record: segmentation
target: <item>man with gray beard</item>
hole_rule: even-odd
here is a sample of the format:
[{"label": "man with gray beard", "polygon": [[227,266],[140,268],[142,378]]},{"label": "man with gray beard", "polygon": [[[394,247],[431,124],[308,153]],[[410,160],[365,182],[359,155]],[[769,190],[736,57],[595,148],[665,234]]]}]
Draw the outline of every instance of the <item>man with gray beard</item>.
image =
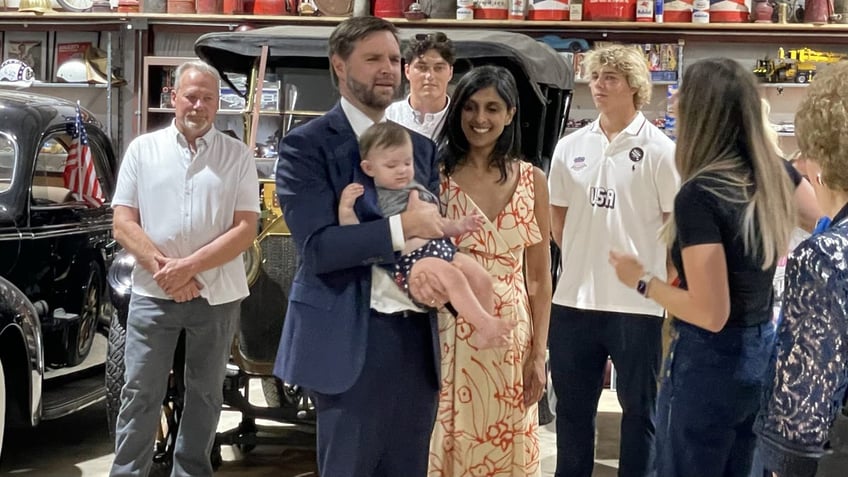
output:
[{"label": "man with gray beard", "polygon": [[[400,84],[401,56],[395,26],[377,17],[353,17],[339,24],[329,39],[330,72],[337,81],[341,100],[329,113],[289,132],[280,143],[276,179],[278,198],[301,257],[292,287],[274,372],[281,380],[307,388],[315,402],[318,419],[318,466],[321,477],[426,476],[429,440],[434,423],[438,394],[439,347],[435,313],[414,305],[380,264],[394,264],[408,237],[435,238],[444,236],[442,219],[437,210],[427,207],[411,208],[400,214],[384,218],[379,208],[373,180],[361,171],[358,138],[370,125],[385,120],[385,110],[395,97]],[[438,195],[439,178],[435,145],[423,136],[412,133],[416,180]],[[353,181],[362,184],[365,190],[354,206],[360,224],[340,226],[338,222],[339,198],[343,189]],[[445,297],[425,282],[409,284],[416,297],[431,307],[442,305]]]},{"label": "man with gray beard", "polygon": [[241,255],[252,243],[256,235],[259,208],[257,173],[252,151],[244,144],[217,130],[213,125],[218,107],[220,78],[215,68],[194,60],[178,67],[172,98],[176,117],[169,127],[140,136],[131,142],[122,162],[114,199],[114,237],[136,260],[126,327],[125,380],[117,422],[115,459],[110,473],[112,477],[147,476],[151,467],[161,408],[178,338],[185,331],[185,399],[173,459],[173,476],[212,476],[210,456],[223,400],[222,385],[242,299],[249,293]]}]

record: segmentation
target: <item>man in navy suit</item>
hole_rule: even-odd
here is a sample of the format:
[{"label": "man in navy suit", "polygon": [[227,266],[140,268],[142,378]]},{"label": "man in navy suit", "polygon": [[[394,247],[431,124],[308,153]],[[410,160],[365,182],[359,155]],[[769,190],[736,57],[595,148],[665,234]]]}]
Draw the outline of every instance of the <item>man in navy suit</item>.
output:
[{"label": "man in navy suit", "polygon": [[[372,179],[361,172],[357,138],[372,124],[383,120],[385,108],[393,101],[400,85],[401,57],[395,26],[377,17],[353,17],[339,24],[329,39],[330,64],[342,98],[331,111],[286,135],[280,144],[276,179],[277,193],[301,260],[293,282],[274,373],[283,380],[307,388],[315,400],[318,417],[318,464],[321,477],[422,477],[426,475],[429,441],[437,407],[439,350],[435,314],[415,306],[379,264],[394,263],[407,237],[435,238],[443,236],[441,215],[431,208],[410,206],[405,213],[382,219]],[[425,137],[413,133],[416,179],[438,195],[439,178],[435,146]],[[361,224],[340,226],[337,219],[339,197],[343,188],[353,181],[364,184],[365,192],[354,207]],[[423,303],[442,305],[445,295],[429,286],[427,281],[413,290]]]}]

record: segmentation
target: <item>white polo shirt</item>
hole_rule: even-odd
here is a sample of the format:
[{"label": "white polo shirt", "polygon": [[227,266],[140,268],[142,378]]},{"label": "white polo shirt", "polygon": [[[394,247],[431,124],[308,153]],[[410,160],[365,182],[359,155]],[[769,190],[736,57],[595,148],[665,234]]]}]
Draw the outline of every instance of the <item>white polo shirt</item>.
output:
[{"label": "white polo shirt", "polygon": [[442,128],[445,120],[446,113],[450,104],[450,98],[448,97],[445,107],[441,111],[434,113],[422,113],[413,109],[409,101],[409,95],[406,99],[392,103],[385,111],[385,117],[386,119],[400,124],[429,138],[434,141]]},{"label": "white polo shirt", "polygon": [[[233,215],[235,211],[259,212],[258,178],[253,154],[245,144],[218,131],[214,127],[197,141],[197,152],[193,155],[185,138],[172,123],[169,127],[140,136],[130,143],[120,167],[116,192],[112,204],[138,208],[142,229],[156,247],[167,257],[179,258],[186,257],[226,232],[233,226]],[[242,256],[238,256],[224,265],[202,272],[196,277],[203,286],[199,293],[212,305],[227,303],[246,297],[249,293]],[[149,297],[171,299],[157,284],[150,273],[138,265],[133,271],[133,292]]]},{"label": "white polo shirt", "polygon": [[613,249],[636,255],[648,270],[660,279],[665,279],[667,247],[657,236],[662,223],[662,213],[671,213],[675,195],[679,187],[679,179],[674,161],[675,144],[639,112],[631,123],[610,142],[602,131],[598,120],[560,140],[554,151],[549,177],[550,201],[553,206],[568,207],[563,234],[562,272],[553,297],[554,304],[589,310],[655,315],[662,316],[662,308],[621,283],[608,261],[609,250]]}]

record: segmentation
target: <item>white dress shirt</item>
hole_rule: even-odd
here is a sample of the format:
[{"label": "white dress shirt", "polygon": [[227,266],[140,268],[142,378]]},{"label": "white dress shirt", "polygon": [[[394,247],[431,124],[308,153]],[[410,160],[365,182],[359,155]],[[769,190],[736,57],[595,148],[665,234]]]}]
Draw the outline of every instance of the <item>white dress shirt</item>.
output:
[{"label": "white dress shirt", "polygon": [[435,113],[422,113],[412,108],[409,95],[406,99],[391,104],[386,110],[385,115],[386,119],[398,123],[423,135],[435,141],[444,124],[446,113],[450,104],[450,97],[448,97],[445,106],[442,110]]},{"label": "white dress shirt", "polygon": [[[169,127],[139,136],[128,147],[120,168],[113,205],[127,206],[138,210],[142,228],[153,244],[167,257],[185,258],[228,231],[233,225],[234,211],[259,212],[258,181],[255,163],[252,152],[245,144],[220,132],[213,127],[196,141],[197,151],[193,153],[186,139],[173,123]],[[239,255],[228,263],[199,273],[196,277],[202,286],[199,294],[213,306],[245,298],[249,293],[244,269],[243,258]],[[134,293],[154,298],[171,299],[158,285],[151,274],[141,266],[135,266],[132,275]]]}]

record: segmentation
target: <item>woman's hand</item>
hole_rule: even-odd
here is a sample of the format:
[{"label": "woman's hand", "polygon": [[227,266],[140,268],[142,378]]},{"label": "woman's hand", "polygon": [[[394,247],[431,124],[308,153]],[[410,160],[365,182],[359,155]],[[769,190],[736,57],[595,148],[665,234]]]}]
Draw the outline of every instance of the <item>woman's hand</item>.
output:
[{"label": "woman's hand", "polygon": [[539,402],[546,388],[547,376],[544,353],[531,353],[523,365],[524,401],[526,407]]},{"label": "woman's hand", "polygon": [[640,278],[645,275],[645,270],[643,265],[639,261],[636,256],[626,254],[611,250],[609,253],[609,263],[615,268],[618,279],[625,285],[631,288],[635,288]]}]

